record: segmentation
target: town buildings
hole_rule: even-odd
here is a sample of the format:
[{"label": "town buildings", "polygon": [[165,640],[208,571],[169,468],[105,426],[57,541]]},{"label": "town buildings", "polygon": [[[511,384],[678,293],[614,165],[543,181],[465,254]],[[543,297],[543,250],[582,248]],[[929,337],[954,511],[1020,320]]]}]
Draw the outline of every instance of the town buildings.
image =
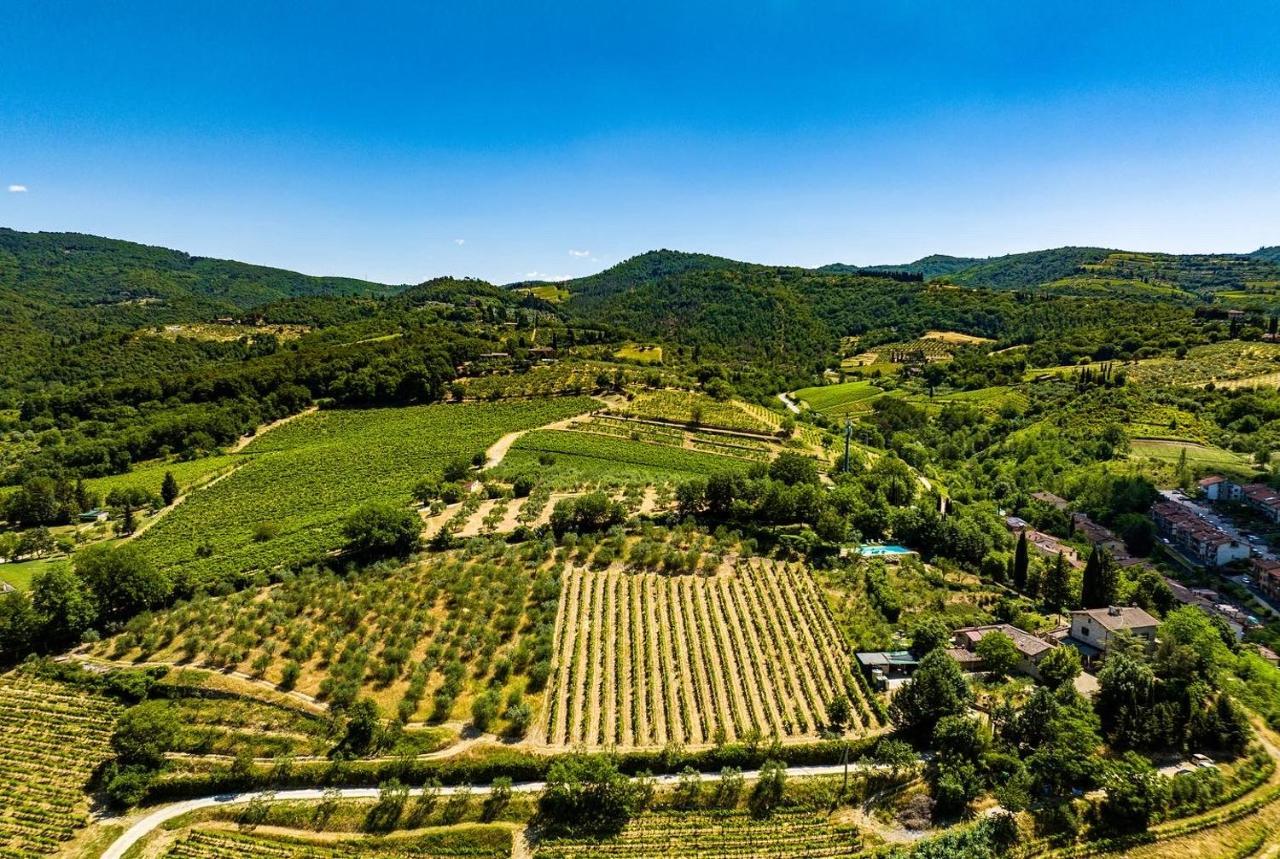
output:
[{"label": "town buildings", "polygon": [[1156,503],[1152,509],[1152,517],[1158,531],[1169,540],[1170,544],[1194,561],[1207,567],[1214,568],[1250,558],[1250,550],[1247,544],[1216,528],[1185,505],[1173,501],[1165,500]]}]

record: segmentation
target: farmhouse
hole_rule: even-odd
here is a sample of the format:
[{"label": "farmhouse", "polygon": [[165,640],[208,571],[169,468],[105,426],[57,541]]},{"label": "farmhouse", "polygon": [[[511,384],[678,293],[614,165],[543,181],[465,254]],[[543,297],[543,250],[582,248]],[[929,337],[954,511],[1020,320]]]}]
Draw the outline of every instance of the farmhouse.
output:
[{"label": "farmhouse", "polygon": [[1065,499],[1053,493],[1045,491],[1039,491],[1031,494],[1031,498],[1036,501],[1040,502],[1060,511],[1064,511],[1069,507],[1069,502]]},{"label": "farmhouse", "polygon": [[1195,561],[1207,567],[1214,568],[1249,558],[1250,551],[1247,545],[1206,522],[1186,506],[1170,501],[1160,501],[1152,507],[1152,518],[1159,532],[1169,540],[1171,544]]},{"label": "farmhouse", "polygon": [[1087,609],[1072,611],[1069,638],[1095,649],[1105,655],[1114,643],[1117,635],[1126,634],[1144,642],[1149,646],[1154,643],[1158,620],[1141,608],[1130,606],[1111,606],[1104,609]]},{"label": "farmhouse", "polygon": [[[1039,679],[1038,663],[1046,654],[1057,646],[1054,642],[1047,641],[1017,627],[1006,623],[963,628],[955,631],[953,639],[957,649],[976,658],[977,645],[982,639],[993,632],[999,632],[1009,637],[1013,642],[1021,657],[1017,669],[1024,674]],[[959,659],[963,665],[965,660]]]}]

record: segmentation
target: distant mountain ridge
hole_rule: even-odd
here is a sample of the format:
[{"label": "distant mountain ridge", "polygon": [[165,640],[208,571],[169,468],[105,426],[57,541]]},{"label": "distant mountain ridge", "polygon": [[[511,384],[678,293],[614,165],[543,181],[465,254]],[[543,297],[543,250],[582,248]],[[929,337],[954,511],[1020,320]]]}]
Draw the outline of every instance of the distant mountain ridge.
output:
[{"label": "distant mountain ridge", "polygon": [[[934,254],[906,264],[863,266],[835,263],[817,268],[758,264],[707,254],[663,249],[642,253],[596,274],[557,283],[553,302],[528,293],[529,283],[499,287],[477,279],[441,277],[413,286],[388,285],[348,278],[320,277],[77,233],[28,233],[0,228],[0,361],[40,363],[60,339],[82,340],[164,324],[257,314],[292,322],[282,305],[304,318],[347,318],[367,312],[361,302],[376,302],[389,311],[433,303],[461,304],[510,300],[514,288],[526,289],[518,301],[580,324],[616,329],[637,337],[663,341],[727,357],[774,358],[806,373],[835,351],[841,337],[902,326],[903,337],[918,336],[919,321],[985,336],[1010,332],[1009,319],[1021,316],[1008,307],[993,315],[993,296],[1004,292],[1017,302],[1029,296],[1174,304],[1184,309],[1242,308],[1258,313],[1280,313],[1280,246],[1265,247],[1248,254],[1175,255],[1121,251],[1092,247],[1064,247],[981,259]],[[903,313],[906,306],[928,307],[927,313]]]}]

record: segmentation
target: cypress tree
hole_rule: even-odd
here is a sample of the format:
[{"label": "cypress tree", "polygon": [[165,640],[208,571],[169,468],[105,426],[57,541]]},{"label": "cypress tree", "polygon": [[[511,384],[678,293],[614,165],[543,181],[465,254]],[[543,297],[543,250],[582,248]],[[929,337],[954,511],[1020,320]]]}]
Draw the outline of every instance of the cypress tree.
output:
[{"label": "cypress tree", "polygon": [[1020,534],[1015,551],[1013,563],[1012,577],[1015,588],[1020,591],[1026,591],[1029,562],[1026,534],[1024,529]]},{"label": "cypress tree", "polygon": [[178,483],[172,473],[167,471],[164,477],[161,488],[161,495],[165,506],[171,506],[180,494]]},{"label": "cypress tree", "polygon": [[1082,585],[1081,601],[1084,608],[1105,608],[1112,604],[1116,597],[1117,582],[1114,567],[1108,554],[1103,552],[1099,546],[1095,544],[1084,571]]}]

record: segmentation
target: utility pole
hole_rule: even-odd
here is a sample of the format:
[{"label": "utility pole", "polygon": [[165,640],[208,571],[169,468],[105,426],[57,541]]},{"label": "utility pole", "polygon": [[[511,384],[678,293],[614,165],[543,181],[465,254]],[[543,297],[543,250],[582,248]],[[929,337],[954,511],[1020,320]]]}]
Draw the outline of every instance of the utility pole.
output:
[{"label": "utility pole", "polygon": [[844,460],[843,471],[848,474],[851,470],[850,453],[850,448],[853,431],[853,426],[851,418],[846,418],[845,430],[844,434],[845,440]]},{"label": "utility pole", "polygon": [[850,751],[848,739],[842,737],[842,742],[843,748],[842,753],[844,772],[841,795],[842,800],[847,795],[849,775],[849,755]]}]

